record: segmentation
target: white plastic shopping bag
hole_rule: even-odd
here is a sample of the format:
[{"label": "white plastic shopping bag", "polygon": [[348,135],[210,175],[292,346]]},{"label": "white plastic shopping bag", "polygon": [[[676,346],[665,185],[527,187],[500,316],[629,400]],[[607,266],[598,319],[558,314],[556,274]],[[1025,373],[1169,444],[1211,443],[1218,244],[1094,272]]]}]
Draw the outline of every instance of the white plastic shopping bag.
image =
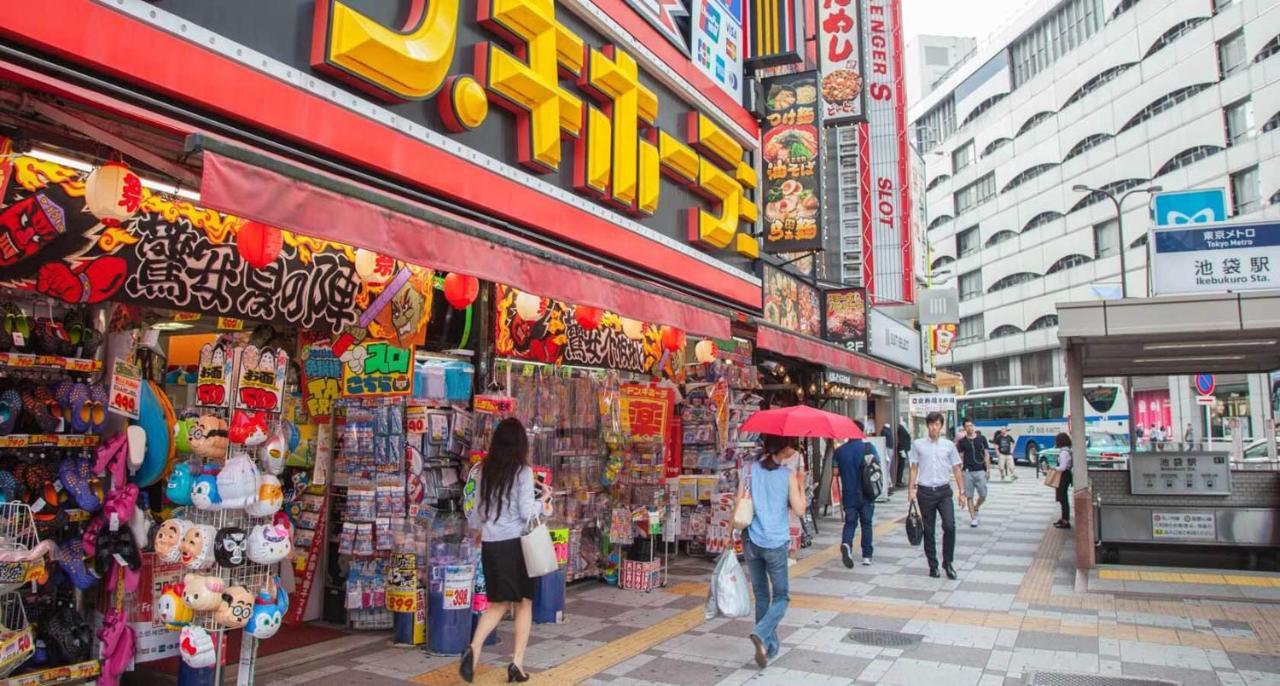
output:
[{"label": "white plastic shopping bag", "polygon": [[738,561],[731,545],[720,555],[712,575],[709,592],[704,612],[705,619],[710,620],[717,616],[730,617],[745,617],[751,614],[751,594],[744,570]]}]

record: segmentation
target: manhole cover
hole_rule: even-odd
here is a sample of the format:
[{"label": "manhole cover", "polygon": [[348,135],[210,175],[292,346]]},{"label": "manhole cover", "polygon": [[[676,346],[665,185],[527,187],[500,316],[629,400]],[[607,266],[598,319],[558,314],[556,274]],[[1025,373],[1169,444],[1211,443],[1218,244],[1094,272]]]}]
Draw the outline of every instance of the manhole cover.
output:
[{"label": "manhole cover", "polygon": [[892,648],[913,645],[921,642],[925,638],[921,635],[880,630],[862,629],[853,629],[844,640],[848,642],[878,647]]},{"label": "manhole cover", "polygon": [[1118,677],[1073,673],[1047,672],[1028,672],[1024,677],[1024,686],[1176,686],[1180,683],[1161,679],[1145,678]]}]

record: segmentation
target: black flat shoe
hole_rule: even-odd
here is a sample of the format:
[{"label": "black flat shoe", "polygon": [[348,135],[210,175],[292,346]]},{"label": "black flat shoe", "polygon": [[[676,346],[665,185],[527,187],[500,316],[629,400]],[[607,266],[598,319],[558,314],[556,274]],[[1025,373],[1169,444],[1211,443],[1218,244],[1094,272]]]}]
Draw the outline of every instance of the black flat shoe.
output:
[{"label": "black flat shoe", "polygon": [[948,579],[951,580],[957,580],[958,576],[953,566],[949,564],[944,565],[944,570]]},{"label": "black flat shoe", "polygon": [[508,683],[519,682],[526,682],[530,679],[529,675],[518,668],[513,663],[508,666]]},{"label": "black flat shoe", "polygon": [[938,567],[929,567],[929,576],[933,578],[940,578],[940,573]]},{"label": "black flat shoe", "polygon": [[1071,523],[1063,521],[1059,521],[1054,524],[1054,528],[1065,529],[1071,529]]},{"label": "black flat shoe", "polygon": [[472,648],[469,645],[462,654],[459,664],[459,676],[467,683],[472,683],[474,678],[474,657]]}]

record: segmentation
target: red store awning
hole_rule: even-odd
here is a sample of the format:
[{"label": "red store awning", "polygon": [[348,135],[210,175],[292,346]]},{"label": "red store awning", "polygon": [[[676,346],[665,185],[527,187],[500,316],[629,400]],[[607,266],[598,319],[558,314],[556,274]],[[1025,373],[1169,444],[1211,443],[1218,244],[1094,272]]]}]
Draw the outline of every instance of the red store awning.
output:
[{"label": "red store awning", "polygon": [[902,387],[910,387],[915,379],[911,373],[814,338],[789,332],[761,322],[757,325],[757,343],[759,348],[789,357],[807,361],[863,377]]},{"label": "red store awning", "polygon": [[459,272],[564,302],[594,306],[645,322],[670,325],[696,335],[727,339],[731,336],[728,312],[696,305],[672,291],[599,267],[506,234],[501,234],[466,218],[352,182],[269,154],[201,136],[191,139],[188,145],[202,151],[201,205],[314,237],[372,250],[404,261],[446,271]]}]

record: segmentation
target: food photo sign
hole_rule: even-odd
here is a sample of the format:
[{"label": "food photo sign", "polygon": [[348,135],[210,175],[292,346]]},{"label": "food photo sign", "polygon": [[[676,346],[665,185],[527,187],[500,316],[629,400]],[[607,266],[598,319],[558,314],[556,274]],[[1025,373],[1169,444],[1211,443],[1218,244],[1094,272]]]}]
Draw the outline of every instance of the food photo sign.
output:
[{"label": "food photo sign", "polygon": [[865,352],[867,327],[866,302],[865,290],[860,288],[824,290],[825,308],[826,339],[854,352]]},{"label": "food photo sign", "polygon": [[764,293],[764,313],[766,321],[785,329],[814,337],[821,337],[823,331],[821,301],[819,290],[778,268],[766,264],[763,275]]},{"label": "food photo sign", "polygon": [[860,16],[859,0],[822,0],[818,5],[818,46],[820,57],[820,93],[822,105],[822,124],[835,125],[865,120],[864,91],[860,38],[862,33],[858,24]]},{"label": "food photo sign", "polygon": [[817,72],[811,71],[771,78],[766,81],[766,117],[763,136],[763,161],[765,172],[765,224],[764,251],[771,254],[818,250],[822,248],[819,181],[818,92]]}]

